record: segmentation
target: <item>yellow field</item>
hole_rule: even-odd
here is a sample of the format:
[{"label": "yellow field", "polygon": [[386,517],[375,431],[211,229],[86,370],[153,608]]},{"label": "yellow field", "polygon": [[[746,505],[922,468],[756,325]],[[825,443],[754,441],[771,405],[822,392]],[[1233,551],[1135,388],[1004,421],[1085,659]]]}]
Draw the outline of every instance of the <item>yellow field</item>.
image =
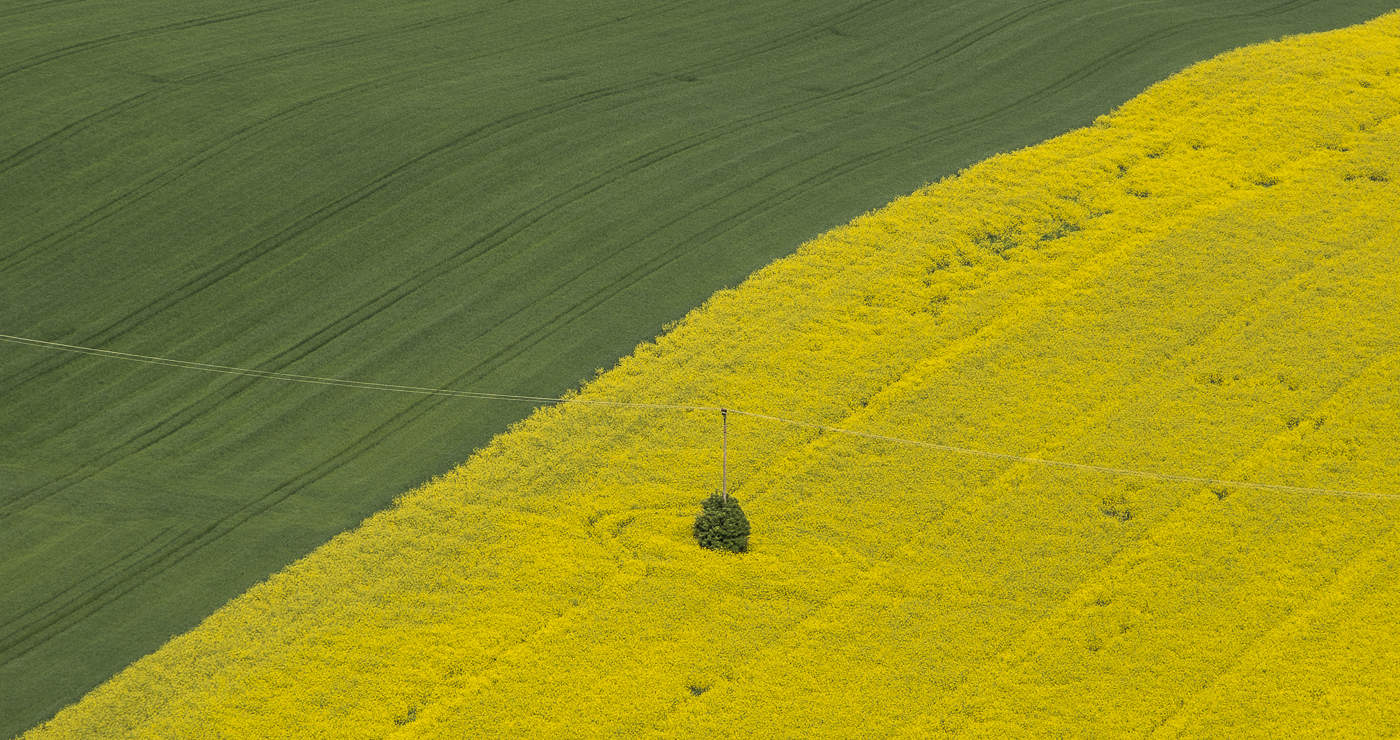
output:
[{"label": "yellow field", "polygon": [[1400,733],[1400,450],[1400,13],[1360,27],[1241,50],[1189,69],[1085,129],[981,164],[822,236],[709,303],[585,387],[581,397],[724,405],[865,431],[1059,460],[1217,478],[1376,492],[1376,497],[1310,495],[1169,482],[969,456],[802,429],[748,417],[730,418],[730,481],[755,527],[749,555],[720,555],[695,548],[688,529],[702,497],[719,484],[718,416],[570,405],[541,411],[459,467],[249,592],[34,731],[34,737],[81,735],[409,736],[710,735],[1152,734],[1206,736]]}]

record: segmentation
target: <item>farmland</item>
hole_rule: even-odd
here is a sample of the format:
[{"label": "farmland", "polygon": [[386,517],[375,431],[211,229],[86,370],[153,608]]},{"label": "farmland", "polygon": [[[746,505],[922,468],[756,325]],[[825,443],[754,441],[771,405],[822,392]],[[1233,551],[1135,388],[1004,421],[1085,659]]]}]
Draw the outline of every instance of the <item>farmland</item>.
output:
[{"label": "farmland", "polygon": [[[1400,731],[1394,667],[1400,627],[1395,611],[1400,472],[1393,434],[1400,425],[1399,301],[1400,13],[1363,26],[1235,51],[1176,75],[1084,128],[975,166],[828,232],[709,301],[581,389],[580,400],[719,405],[856,431],[1018,456],[964,454],[735,415],[730,424],[729,480],[754,525],[751,553],[739,556],[696,549],[687,528],[720,468],[716,414],[567,404],[538,411],[455,468],[248,591],[61,713],[34,736],[194,734],[214,723],[231,733],[550,736],[580,734],[910,736],[945,734],[1291,736],[1324,723],[1339,734],[1391,736]],[[1171,475],[1257,484],[1204,483]]]},{"label": "farmland", "polygon": [[[1357,22],[1387,9],[1383,2],[1081,2],[897,2],[603,3],[45,2],[17,0],[0,6],[0,332],[191,360],[409,384],[558,394],[593,374],[705,299],[817,233],[984,157],[1078,127],[1188,63],[1246,42]],[[111,362],[7,344],[0,351],[0,542],[0,736],[29,727],[269,574],[457,463],[530,408],[281,384]]]}]

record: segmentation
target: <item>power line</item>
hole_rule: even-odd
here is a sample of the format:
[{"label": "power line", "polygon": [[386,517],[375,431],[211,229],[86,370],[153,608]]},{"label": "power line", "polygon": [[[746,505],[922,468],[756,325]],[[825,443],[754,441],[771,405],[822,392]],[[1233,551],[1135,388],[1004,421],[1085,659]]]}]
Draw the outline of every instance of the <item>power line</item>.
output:
[{"label": "power line", "polygon": [[495,393],[382,383],[340,378],[296,374],[198,362],[94,348],[4,334],[0,334],[0,341],[81,354],[155,365],[297,383],[324,385],[412,394],[490,400],[500,400],[539,403],[571,403],[602,406],[697,411],[720,411],[718,406],[694,406],[524,395]]},{"label": "power line", "polygon": [[1400,495],[1371,492],[1239,481],[1103,466],[997,452],[883,435],[729,409],[731,413],[834,433],[943,451],[955,454],[1115,475],[1229,488],[1239,488],[1305,494],[1367,498],[1382,500],[1400,500]]},{"label": "power line", "polygon": [[496,393],[382,383],[369,381],[268,371],[94,348],[4,334],[0,334],[0,341],[34,347],[161,366],[279,381],[401,393],[485,400],[526,402],[549,404],[577,404],[593,406],[691,412],[718,412],[723,416],[728,413],[823,432],[930,449],[960,455],[1119,476],[1227,488],[1237,488],[1286,493],[1381,500],[1400,500],[1400,494],[1262,483],[1104,466],[991,451],[866,432],[817,423],[711,405],[632,402],[615,400],[554,397]]}]

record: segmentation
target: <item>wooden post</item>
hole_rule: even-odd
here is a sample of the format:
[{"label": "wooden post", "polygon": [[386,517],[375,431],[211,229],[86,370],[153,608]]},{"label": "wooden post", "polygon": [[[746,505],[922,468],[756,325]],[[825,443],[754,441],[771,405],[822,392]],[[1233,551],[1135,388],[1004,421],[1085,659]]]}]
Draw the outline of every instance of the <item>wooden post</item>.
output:
[{"label": "wooden post", "polygon": [[727,502],[727,409],[721,408],[722,426],[722,500]]}]

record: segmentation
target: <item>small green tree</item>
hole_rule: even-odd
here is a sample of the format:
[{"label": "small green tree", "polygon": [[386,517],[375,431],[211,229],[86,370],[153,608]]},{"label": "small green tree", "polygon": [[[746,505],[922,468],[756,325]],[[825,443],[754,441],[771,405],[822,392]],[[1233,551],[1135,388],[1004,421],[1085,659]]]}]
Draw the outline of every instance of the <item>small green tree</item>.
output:
[{"label": "small green tree", "polygon": [[737,500],[732,497],[723,497],[716,492],[702,502],[702,511],[695,521],[693,532],[697,542],[707,549],[741,553],[747,551],[750,525]]}]

